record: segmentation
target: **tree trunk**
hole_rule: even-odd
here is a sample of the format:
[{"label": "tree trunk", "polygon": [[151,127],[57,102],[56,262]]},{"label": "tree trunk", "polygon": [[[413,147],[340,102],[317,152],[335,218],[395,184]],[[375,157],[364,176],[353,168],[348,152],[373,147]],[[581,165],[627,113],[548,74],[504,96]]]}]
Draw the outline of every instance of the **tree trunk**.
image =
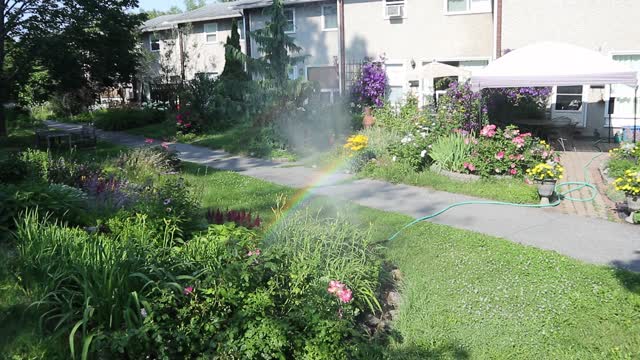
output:
[{"label": "tree trunk", "polygon": [[0,137],[6,137],[8,133],[7,132],[7,128],[5,112],[5,105],[7,98],[7,90],[6,77],[4,72],[5,52],[5,36],[6,34],[4,13],[6,4],[4,0],[0,0],[0,22]]}]

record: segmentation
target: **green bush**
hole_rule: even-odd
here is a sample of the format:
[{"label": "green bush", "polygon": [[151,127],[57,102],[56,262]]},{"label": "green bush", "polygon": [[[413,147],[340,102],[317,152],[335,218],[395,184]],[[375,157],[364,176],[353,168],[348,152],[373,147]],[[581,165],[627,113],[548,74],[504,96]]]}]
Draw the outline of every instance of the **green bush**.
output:
[{"label": "green bush", "polygon": [[436,140],[429,151],[429,155],[433,161],[435,166],[441,169],[458,172],[463,171],[463,166],[464,162],[469,160],[469,156],[471,152],[471,145],[470,147],[467,137],[467,143],[461,134],[453,133],[446,136],[442,136]]},{"label": "green bush", "polygon": [[180,161],[176,152],[158,146],[156,147],[147,147],[137,148],[121,153],[115,162],[116,166],[120,169],[127,178],[136,181],[144,182],[147,179],[156,177],[161,174],[178,171],[180,165]]},{"label": "green bush", "polygon": [[0,188],[0,202],[4,210],[0,214],[0,232],[6,235],[6,231],[13,228],[14,224],[14,219],[21,213],[28,209],[37,209],[40,214],[48,214],[54,219],[63,220],[75,224],[83,224],[87,222],[88,215],[86,211],[88,207],[86,195],[81,190],[68,186],[59,184],[33,183],[26,183],[18,185],[7,185]]},{"label": "green bush", "polygon": [[609,161],[607,166],[608,168],[608,175],[614,179],[623,177],[626,170],[632,169],[638,166],[637,161],[634,159],[622,157],[617,158],[615,157]]},{"label": "green bush", "polygon": [[[368,232],[355,229],[346,221],[323,219],[307,214],[299,214],[283,221],[263,244],[256,232],[230,224],[210,226],[209,230],[184,243],[174,239],[175,227],[169,226],[159,233],[150,228],[146,216],[109,220],[109,234],[93,234],[45,222],[30,212],[22,219],[16,232],[20,259],[20,268],[25,285],[42,284],[45,296],[33,305],[42,311],[44,328],[68,335],[72,356],[112,358],[247,358],[353,359],[366,357],[366,352],[376,344],[367,339],[357,320],[364,311],[379,309],[376,295],[380,258]],[[331,280],[340,281],[353,291],[353,300],[341,301],[327,290]]]},{"label": "green bush", "polygon": [[398,143],[402,137],[399,133],[389,130],[389,129],[377,126],[373,126],[373,127],[359,131],[359,133],[367,137],[368,139],[367,149],[373,152],[376,158],[381,158],[389,155],[389,150],[393,145]]},{"label": "green bush", "polygon": [[106,110],[100,110],[93,113],[94,123],[95,126],[100,129],[112,131],[117,131],[140,127],[164,121],[166,117],[165,112],[149,109],[108,109]]},{"label": "green bush", "polygon": [[377,125],[391,131],[404,135],[411,132],[417,122],[423,122],[427,121],[428,116],[424,111],[420,109],[417,103],[417,99],[409,98],[409,100],[403,103],[399,108],[387,102],[383,107],[375,109],[373,113]]},{"label": "green bush", "polygon": [[20,154],[11,153],[13,154],[9,154],[8,158],[0,161],[0,184],[13,184],[21,182],[29,178],[31,171],[30,165],[23,161],[19,155]]}]

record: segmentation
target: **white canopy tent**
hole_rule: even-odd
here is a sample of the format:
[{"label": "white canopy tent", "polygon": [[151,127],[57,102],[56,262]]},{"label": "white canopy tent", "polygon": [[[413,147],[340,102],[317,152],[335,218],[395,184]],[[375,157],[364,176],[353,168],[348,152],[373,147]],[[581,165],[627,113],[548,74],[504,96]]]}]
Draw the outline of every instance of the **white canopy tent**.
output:
[{"label": "white canopy tent", "polygon": [[[595,51],[569,44],[550,42],[542,42],[523,47],[513,51],[494,61],[485,68],[474,73],[471,77],[471,85],[474,90],[486,88],[533,87],[570,86],[579,85],[626,85],[634,88],[634,143],[635,139],[636,121],[637,114],[638,72]],[[611,132],[611,120],[609,126]]]},{"label": "white canopy tent", "polygon": [[476,89],[491,88],[590,85],[621,84],[635,87],[638,83],[638,77],[637,72],[595,51],[568,44],[549,42],[544,42],[531,45],[515,50],[492,62],[485,68],[474,73],[471,78],[471,84]]}]

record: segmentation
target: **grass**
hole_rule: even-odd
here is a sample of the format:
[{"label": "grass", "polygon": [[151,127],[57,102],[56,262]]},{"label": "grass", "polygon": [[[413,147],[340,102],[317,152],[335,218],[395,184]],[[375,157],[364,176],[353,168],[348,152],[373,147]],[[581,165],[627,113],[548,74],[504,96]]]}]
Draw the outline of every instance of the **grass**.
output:
[{"label": "grass", "polygon": [[[402,303],[398,319],[393,324],[395,336],[388,349],[390,359],[458,358],[489,359],[631,359],[640,357],[640,275],[607,267],[586,264],[552,252],[524,246],[501,239],[430,223],[420,223],[387,245],[386,256],[403,272]],[[207,170],[200,166],[185,164],[184,177],[196,186],[204,207],[257,210],[267,222],[272,218],[271,210],[280,195],[293,197],[294,189],[228,172]],[[56,345],[39,336],[36,319],[23,311],[32,298],[19,288],[11,271],[12,252],[7,246],[0,249],[0,353],[9,358],[47,358]],[[310,206],[337,211],[348,215],[356,227],[372,225],[372,233],[381,242],[412,219],[406,216],[333,201],[326,198],[310,200]]]},{"label": "grass", "polygon": [[528,185],[520,179],[482,179],[476,182],[465,182],[453,180],[445,176],[433,172],[429,170],[425,170],[421,172],[416,172],[404,165],[399,163],[393,163],[389,164],[376,164],[366,167],[359,175],[363,177],[368,177],[385,180],[394,183],[399,183],[417,186],[428,187],[437,190],[468,195],[486,199],[523,204],[531,204],[540,202],[537,190],[534,186]]},{"label": "grass", "polygon": [[[390,261],[399,266],[404,275],[403,300],[400,316],[393,326],[403,340],[394,342],[389,349],[394,359],[457,358],[505,359],[509,358],[560,359],[637,358],[640,354],[640,275],[607,267],[589,265],[555,253],[521,245],[493,237],[430,223],[422,223],[388,244],[387,254]],[[228,172],[206,172],[195,166],[188,166],[189,179],[204,187],[202,199],[205,206],[256,209],[267,217],[279,194],[293,195],[292,189]],[[384,240],[411,219],[405,216],[347,204],[335,203],[320,197],[312,206],[337,209],[349,215],[356,225],[372,224],[374,233],[378,240]]]}]

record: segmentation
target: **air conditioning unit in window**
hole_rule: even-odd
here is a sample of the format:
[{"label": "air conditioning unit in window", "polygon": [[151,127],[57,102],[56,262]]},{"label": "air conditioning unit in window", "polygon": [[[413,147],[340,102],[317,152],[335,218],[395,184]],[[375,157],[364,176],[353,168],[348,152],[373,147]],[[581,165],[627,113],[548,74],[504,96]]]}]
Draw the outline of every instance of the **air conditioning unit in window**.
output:
[{"label": "air conditioning unit in window", "polygon": [[391,18],[399,18],[403,17],[404,9],[404,5],[398,5],[388,5],[387,4],[385,13],[386,17]]}]

